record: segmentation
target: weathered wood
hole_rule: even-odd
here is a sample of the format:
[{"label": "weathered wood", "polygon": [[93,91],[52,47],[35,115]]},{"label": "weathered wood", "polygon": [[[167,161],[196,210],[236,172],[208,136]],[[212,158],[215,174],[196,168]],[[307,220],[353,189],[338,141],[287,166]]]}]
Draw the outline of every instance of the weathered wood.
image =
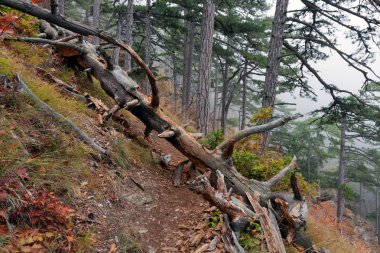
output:
[{"label": "weathered wood", "polygon": [[270,218],[269,217],[268,210],[260,206],[259,202],[259,193],[255,192],[253,197],[247,192],[246,194],[249,201],[254,209],[256,213],[260,215],[260,222],[261,226],[263,229],[268,248],[271,253],[286,253],[285,247],[283,243],[281,238],[278,234],[276,229],[272,223]]},{"label": "weathered wood", "polygon": [[[251,194],[255,191],[262,193],[262,198],[266,198],[270,190],[267,184],[243,177],[231,164],[228,164],[215,153],[211,153],[200,144],[183,129],[157,109],[158,103],[153,102],[154,95],[149,105],[144,95],[134,88],[135,83],[123,70],[119,69],[112,71],[108,70],[99,57],[95,47],[88,42],[79,40],[77,43],[83,53],[76,57],[77,63],[85,69],[91,69],[91,73],[99,80],[103,89],[120,105],[125,105],[125,103],[134,99],[138,99],[140,103],[129,110],[146,125],[147,129],[152,129],[160,133],[170,129],[176,132],[175,136],[166,139],[176,148],[191,160],[196,167],[204,171],[208,169],[214,172],[211,176],[211,182],[216,183],[215,171],[220,170],[225,176],[226,185],[239,195],[245,196],[245,192],[250,192]],[[65,28],[83,35],[96,35],[108,42],[126,49],[129,53],[136,54],[135,58],[143,69],[149,75],[146,70],[151,73],[149,69],[137,55],[135,52],[126,45],[113,39],[106,33],[96,31],[91,28],[54,16],[35,6],[21,1],[4,0],[0,0],[0,3],[54,23]],[[154,79],[153,75],[149,76]],[[154,90],[152,85],[152,92]]]},{"label": "weathered wood", "polygon": [[222,231],[223,233],[222,237],[223,245],[225,252],[230,253],[242,253],[246,252],[244,250],[239,243],[239,242],[235,234],[231,229],[229,219],[227,215],[224,215],[224,222]]},{"label": "weathered wood", "polygon": [[230,142],[235,143],[253,134],[260,133],[262,133],[273,129],[283,125],[292,120],[294,120],[303,116],[304,115],[298,114],[294,114],[296,115],[282,117],[265,124],[251,127],[240,131],[234,135],[230,138],[224,141],[215,148],[221,150],[226,149]]},{"label": "weathered wood", "polygon": [[218,185],[220,189],[216,190],[211,186],[210,182],[207,177],[203,175],[198,177],[196,180],[192,180],[188,182],[189,188],[200,194],[211,203],[219,209],[224,213],[226,213],[234,222],[247,218],[247,214],[239,207],[234,204],[231,200],[227,199],[227,197],[224,190],[225,186],[223,178],[220,178],[222,174],[218,171],[217,173],[218,177]]},{"label": "weathered wood", "polygon": [[58,15],[53,15],[49,12],[33,4],[22,1],[6,0],[0,0],[0,4],[13,8],[33,16],[37,17],[61,27],[65,28],[73,32],[86,36],[96,36],[111,44],[115,45],[127,51],[137,63],[144,71],[148,78],[150,82],[152,91],[152,95],[151,106],[154,108],[158,108],[159,104],[159,95],[157,86],[156,79],[150,69],[136,52],[130,47],[124,43],[116,40],[109,34],[101,30],[97,30],[90,27],[65,18]]},{"label": "weathered wood", "polygon": [[19,84],[18,91],[26,95],[34,102],[36,107],[42,110],[47,113],[61,126],[63,126],[66,131],[69,131],[74,134],[77,138],[103,155],[107,155],[107,151],[94,141],[90,138],[72,122],[57,112],[48,105],[39,99],[27,86],[22,80],[20,76],[17,73],[17,77]]},{"label": "weathered wood", "polygon": [[190,160],[186,160],[181,162],[176,166],[176,167],[175,171],[173,175],[173,185],[176,187],[180,186],[181,182],[181,178],[184,167],[189,161]]},{"label": "weathered wood", "polygon": [[283,169],[277,174],[273,177],[267,181],[265,183],[270,187],[274,185],[280,181],[290,170],[297,168],[297,159],[295,155],[293,158],[293,159],[290,164]]}]

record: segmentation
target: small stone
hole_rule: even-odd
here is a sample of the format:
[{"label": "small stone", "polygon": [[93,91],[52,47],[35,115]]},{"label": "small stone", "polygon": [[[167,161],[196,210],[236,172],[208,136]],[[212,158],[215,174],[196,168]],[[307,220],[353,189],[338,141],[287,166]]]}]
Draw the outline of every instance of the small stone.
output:
[{"label": "small stone", "polygon": [[148,232],[148,230],[146,229],[142,229],[138,231],[140,234],[143,234]]}]

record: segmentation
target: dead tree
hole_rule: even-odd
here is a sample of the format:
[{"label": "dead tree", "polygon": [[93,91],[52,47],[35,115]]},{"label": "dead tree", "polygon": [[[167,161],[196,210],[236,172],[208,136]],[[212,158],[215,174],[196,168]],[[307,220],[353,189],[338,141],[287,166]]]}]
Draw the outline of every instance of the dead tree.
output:
[{"label": "dead tree", "polygon": [[[236,134],[221,144],[214,150],[209,150],[197,142],[195,138],[189,134],[180,126],[174,122],[160,110],[158,91],[156,85],[156,80],[151,71],[136,53],[127,45],[114,39],[106,33],[56,16],[34,5],[22,1],[6,0],[0,0],[0,4],[5,5],[45,20],[49,22],[83,36],[96,36],[107,42],[127,51],[140,67],[142,67],[149,79],[153,97],[149,98],[139,91],[138,86],[120,66],[111,66],[104,58],[104,54],[98,52],[99,48],[90,43],[75,36],[59,40],[52,40],[36,38],[6,38],[10,40],[14,40],[32,43],[49,44],[55,47],[62,57],[70,58],[80,67],[84,69],[90,69],[92,75],[99,80],[101,86],[108,95],[114,99],[116,105],[105,113],[107,119],[120,108],[124,108],[128,110],[146,125],[144,135],[150,134],[153,130],[157,132],[159,137],[164,138],[189,159],[193,166],[202,172],[209,172],[209,186],[204,177],[199,179],[202,187],[209,193],[206,198],[216,205],[229,216],[234,223],[242,221],[248,216],[255,215],[252,210],[239,201],[229,200],[231,192],[248,199],[252,196],[258,196],[255,201],[261,206],[266,206],[270,209],[268,202],[273,196],[269,188],[274,185],[289,171],[297,167],[296,158],[276,176],[265,182],[245,178],[236,170],[230,161],[230,157],[235,143],[253,134],[265,132],[285,124],[290,121],[298,118],[303,115],[286,116],[265,124],[248,128]],[[222,196],[217,195],[211,185],[215,186],[218,192],[222,191]],[[243,228],[238,226],[236,233]],[[220,178],[224,179],[222,188]]]}]

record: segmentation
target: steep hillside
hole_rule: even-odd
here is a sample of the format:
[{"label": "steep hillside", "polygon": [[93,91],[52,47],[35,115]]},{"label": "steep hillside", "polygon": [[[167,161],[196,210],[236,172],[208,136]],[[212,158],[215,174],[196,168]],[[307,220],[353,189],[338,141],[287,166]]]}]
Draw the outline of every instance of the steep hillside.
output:
[{"label": "steep hillside", "polygon": [[[0,166],[0,247],[3,252],[203,252],[224,252],[221,242],[221,227],[222,215],[199,195],[190,191],[183,185],[175,189],[172,183],[172,177],[175,166],[186,158],[164,140],[154,135],[147,139],[143,138],[144,125],[125,110],[117,113],[123,124],[113,120],[102,125],[93,106],[82,100],[85,93],[100,99],[107,107],[112,105],[110,98],[103,92],[96,80],[91,81],[85,73],[70,68],[68,63],[56,56],[50,47],[30,45],[17,42],[6,42],[0,41],[0,115]],[[325,204],[312,206],[309,229],[316,242],[332,252],[370,252],[369,248],[357,233],[348,234],[350,230],[339,234],[339,228],[331,218],[332,214],[326,211]],[[37,97],[65,118],[77,126],[92,139],[109,151],[110,156],[106,159],[82,142],[60,121],[53,120],[49,114],[39,108],[30,96],[16,90],[19,84],[14,75],[18,74]],[[258,226],[247,232],[256,238],[242,237],[242,243],[249,252],[265,251],[263,230]],[[19,33],[36,33],[36,20],[29,18]],[[74,93],[48,77],[47,72],[70,86]],[[161,156],[171,154],[172,158],[167,168],[160,163]],[[292,246],[288,246],[288,252],[303,252]],[[170,104],[169,98],[165,103]],[[326,243],[335,240],[332,244]]]}]

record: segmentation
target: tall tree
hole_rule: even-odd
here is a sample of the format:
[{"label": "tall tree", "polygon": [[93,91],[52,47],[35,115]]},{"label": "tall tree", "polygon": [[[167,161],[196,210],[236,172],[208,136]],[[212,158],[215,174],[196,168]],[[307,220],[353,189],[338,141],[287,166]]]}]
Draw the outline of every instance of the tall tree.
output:
[{"label": "tall tree", "polygon": [[[277,0],[275,13],[273,23],[272,31],[270,40],[270,44],[268,56],[268,62],[266,70],[264,87],[262,103],[262,108],[269,107],[273,108],[277,91],[278,77],[279,70],[280,64],[280,59],[283,42],[283,36],[285,28],[285,23],[287,16],[288,0]],[[269,140],[269,133],[265,133],[263,136],[262,146],[263,150],[267,147]]]},{"label": "tall tree", "polygon": [[65,12],[65,0],[58,0],[58,4],[59,14],[62,16],[64,16]]},{"label": "tall tree", "polygon": [[344,117],[343,116],[340,129],[341,133],[340,142],[339,166],[338,175],[338,184],[337,189],[338,187],[337,204],[337,217],[338,221],[342,221],[345,207],[344,198],[344,194],[343,194],[345,183],[345,176],[346,154],[346,126]]},{"label": "tall tree", "polygon": [[[145,32],[145,64],[146,62],[147,66],[150,66],[151,62],[151,38],[152,34],[151,27],[151,0],[147,0],[146,3]],[[145,81],[146,93],[149,94],[150,94],[150,86],[148,77],[147,76]]]},{"label": "tall tree", "polygon": [[[114,37],[118,40],[121,40],[121,37],[123,25],[123,19],[124,19],[123,15],[119,14],[117,21],[116,32],[116,36]],[[115,65],[119,65],[119,61],[120,49],[119,47],[116,47],[113,52],[113,60]]]},{"label": "tall tree", "polygon": [[197,98],[197,125],[198,129],[202,132],[207,133],[208,129],[209,113],[209,91],[211,79],[211,69],[212,51],[214,28],[215,2],[214,0],[204,0],[203,3],[202,21],[201,44],[200,54],[199,69],[198,85]]},{"label": "tall tree", "polygon": [[195,23],[192,19],[192,16],[189,8],[185,8],[185,34],[184,41],[183,64],[183,79],[182,83],[183,88],[182,95],[182,120],[185,122],[187,118],[187,111],[189,107],[190,100],[191,84],[192,73],[193,55],[194,48],[195,42],[194,43],[195,37],[195,27],[196,29]]},{"label": "tall tree", "polygon": [[[134,7],[134,0],[128,0],[127,7],[126,21],[125,38],[127,44],[131,47],[133,46],[133,25],[134,21],[133,17]],[[132,69],[131,68],[131,56],[128,54],[125,55],[124,68],[126,68],[128,70]]]},{"label": "tall tree", "polygon": [[[93,3],[93,20],[92,24],[94,28],[98,29],[100,24],[100,0],[94,0]],[[99,45],[100,41],[99,37],[95,36],[93,40],[93,42],[95,45]]]}]

